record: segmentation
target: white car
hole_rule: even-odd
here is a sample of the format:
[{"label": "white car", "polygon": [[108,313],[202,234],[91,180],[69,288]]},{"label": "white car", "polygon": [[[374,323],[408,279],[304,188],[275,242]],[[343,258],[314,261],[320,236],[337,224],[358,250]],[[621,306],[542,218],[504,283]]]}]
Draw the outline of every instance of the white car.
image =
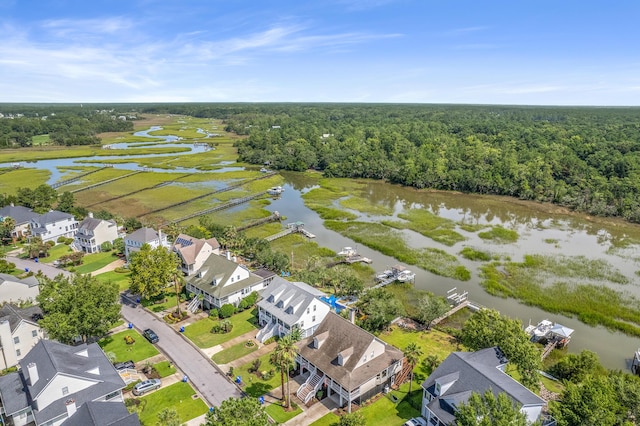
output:
[{"label": "white car", "polygon": [[425,419],[421,417],[415,417],[405,422],[403,426],[427,426],[427,423]]}]

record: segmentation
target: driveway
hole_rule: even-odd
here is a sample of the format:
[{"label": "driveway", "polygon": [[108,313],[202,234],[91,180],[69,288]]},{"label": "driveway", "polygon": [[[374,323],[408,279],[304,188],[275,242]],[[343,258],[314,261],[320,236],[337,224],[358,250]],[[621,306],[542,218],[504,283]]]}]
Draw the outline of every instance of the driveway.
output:
[{"label": "driveway", "polygon": [[160,339],[156,345],[181,371],[188,376],[190,382],[198,391],[209,407],[220,406],[223,401],[231,397],[240,398],[241,394],[235,385],[229,382],[225,376],[203,355],[201,351],[195,348],[165,322],[144,309],[139,305],[135,306],[124,298],[121,312],[126,321],[133,324],[140,332],[147,328],[153,329]]},{"label": "driveway", "polygon": [[56,267],[46,264],[34,261],[30,259],[23,259],[11,256],[7,256],[6,259],[7,261],[15,264],[17,269],[25,270],[27,269],[36,273],[40,271],[46,276],[50,278],[55,278],[57,275],[62,274],[68,277],[72,275],[71,273],[65,270],[56,268]]}]

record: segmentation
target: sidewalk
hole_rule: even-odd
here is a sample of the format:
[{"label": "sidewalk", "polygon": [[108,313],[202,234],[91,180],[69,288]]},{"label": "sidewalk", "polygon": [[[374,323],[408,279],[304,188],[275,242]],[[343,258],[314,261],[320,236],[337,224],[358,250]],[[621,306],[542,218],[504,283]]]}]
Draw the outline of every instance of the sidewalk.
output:
[{"label": "sidewalk", "polygon": [[115,270],[116,268],[124,266],[125,262],[123,259],[118,259],[101,268],[95,271],[91,272],[91,276],[95,276],[103,273]]}]

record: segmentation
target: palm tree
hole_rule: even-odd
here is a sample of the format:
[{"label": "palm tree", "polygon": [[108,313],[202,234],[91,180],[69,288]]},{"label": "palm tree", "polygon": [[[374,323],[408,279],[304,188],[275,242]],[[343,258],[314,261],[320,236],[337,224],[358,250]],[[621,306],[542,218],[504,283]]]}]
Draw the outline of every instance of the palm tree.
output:
[{"label": "palm tree", "polygon": [[11,237],[12,241],[12,245],[15,246],[16,240],[16,236],[14,232],[14,231],[16,224],[16,220],[11,217],[5,217],[2,222],[3,227],[4,226],[8,233]]},{"label": "palm tree", "polygon": [[[271,355],[271,363],[275,365],[280,372],[281,376],[281,383],[283,406],[285,408],[290,408],[288,373],[295,360],[297,349],[293,340],[289,334],[279,339],[276,347]],[[285,394],[285,374],[287,378],[287,388]]]},{"label": "palm tree", "polygon": [[409,395],[412,390],[413,370],[419,359],[423,354],[421,348],[414,342],[406,346],[403,352],[405,357],[411,368],[410,377],[410,382]]},{"label": "palm tree", "polygon": [[184,276],[180,270],[176,269],[176,270],[172,272],[172,276],[174,284],[175,289],[176,301],[176,311],[178,318],[182,319],[182,313],[180,307],[180,293],[182,288],[185,283]]}]

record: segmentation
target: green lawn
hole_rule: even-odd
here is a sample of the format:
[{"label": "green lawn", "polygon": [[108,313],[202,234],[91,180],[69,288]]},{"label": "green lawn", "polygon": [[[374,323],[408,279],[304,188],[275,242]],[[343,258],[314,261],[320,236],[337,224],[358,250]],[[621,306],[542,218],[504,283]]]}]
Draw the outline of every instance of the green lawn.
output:
[{"label": "green lawn", "polygon": [[310,426],[333,426],[333,425],[338,423],[340,417],[332,412],[331,412],[312,423],[311,424]]},{"label": "green lawn", "polygon": [[296,416],[302,412],[301,408],[294,404],[295,409],[290,411],[285,411],[283,407],[277,403],[269,404],[266,408],[266,412],[275,420],[277,424],[282,424],[286,422]]},{"label": "green lawn", "polygon": [[75,271],[80,274],[85,274],[90,273],[99,269],[109,264],[118,259],[112,252],[99,252],[101,253],[88,254],[83,257],[83,264],[77,267],[76,267]]},{"label": "green lawn", "polygon": [[142,425],[151,426],[157,424],[157,415],[165,408],[174,408],[177,412],[182,423],[206,413],[208,410],[206,403],[199,398],[194,399],[195,391],[188,383],[178,382],[165,388],[162,388],[141,398],[145,402],[143,410],[138,414]]},{"label": "green lawn", "polygon": [[266,381],[259,379],[255,373],[249,373],[248,369],[252,366],[252,362],[246,364],[234,370],[234,376],[240,376],[242,379],[242,385],[244,390],[249,396],[258,397],[263,395],[269,392],[273,389],[281,385],[280,374],[276,371],[275,366],[271,364],[269,360],[271,353],[267,353],[259,358],[260,362],[260,366],[259,371],[265,371],[267,372],[273,369],[275,373],[272,378]]},{"label": "green lawn", "polygon": [[411,343],[416,343],[422,350],[424,357],[431,354],[435,354],[442,361],[452,352],[465,350],[461,345],[457,345],[455,338],[445,333],[435,330],[420,332],[408,330],[394,326],[390,332],[381,333],[378,337],[382,340],[402,350],[403,350]]},{"label": "green lawn", "polygon": [[[138,362],[158,354],[158,350],[141,335],[135,329],[130,330],[126,330],[104,338],[98,342],[106,354],[112,352],[116,355],[116,360],[121,362],[129,360]],[[130,345],[126,344],[124,338],[127,334],[134,338],[135,342]]]},{"label": "green lawn", "polygon": [[153,299],[143,299],[141,302],[142,305],[147,308],[154,312],[159,312],[167,310],[175,310],[176,306],[176,300],[175,291],[167,290],[162,295],[157,298]]},{"label": "green lawn", "polygon": [[218,320],[214,321],[209,318],[203,319],[185,327],[184,335],[186,336],[200,348],[208,348],[225,342],[250,331],[256,328],[254,310],[246,310],[233,316],[229,320],[233,323],[233,328],[231,332],[224,334],[215,334],[210,332],[214,325]]},{"label": "green lawn", "polygon": [[73,251],[68,245],[64,244],[57,244],[48,251],[49,255],[41,260],[46,263],[51,263],[58,259],[62,256],[66,254],[72,253]]},{"label": "green lawn", "polygon": [[105,283],[110,282],[117,283],[119,290],[123,291],[129,288],[130,282],[129,277],[131,272],[121,273],[113,271],[109,271],[98,275],[95,277],[100,281]]},{"label": "green lawn", "polygon": [[213,355],[212,360],[217,364],[225,364],[249,354],[257,350],[259,345],[252,341],[253,345],[251,346],[247,346],[247,342],[242,342],[232,346],[217,353]]},{"label": "green lawn", "polygon": [[153,365],[153,366],[160,376],[162,378],[169,376],[175,373],[176,369],[173,365],[173,364],[168,361],[162,361],[160,362]]}]

